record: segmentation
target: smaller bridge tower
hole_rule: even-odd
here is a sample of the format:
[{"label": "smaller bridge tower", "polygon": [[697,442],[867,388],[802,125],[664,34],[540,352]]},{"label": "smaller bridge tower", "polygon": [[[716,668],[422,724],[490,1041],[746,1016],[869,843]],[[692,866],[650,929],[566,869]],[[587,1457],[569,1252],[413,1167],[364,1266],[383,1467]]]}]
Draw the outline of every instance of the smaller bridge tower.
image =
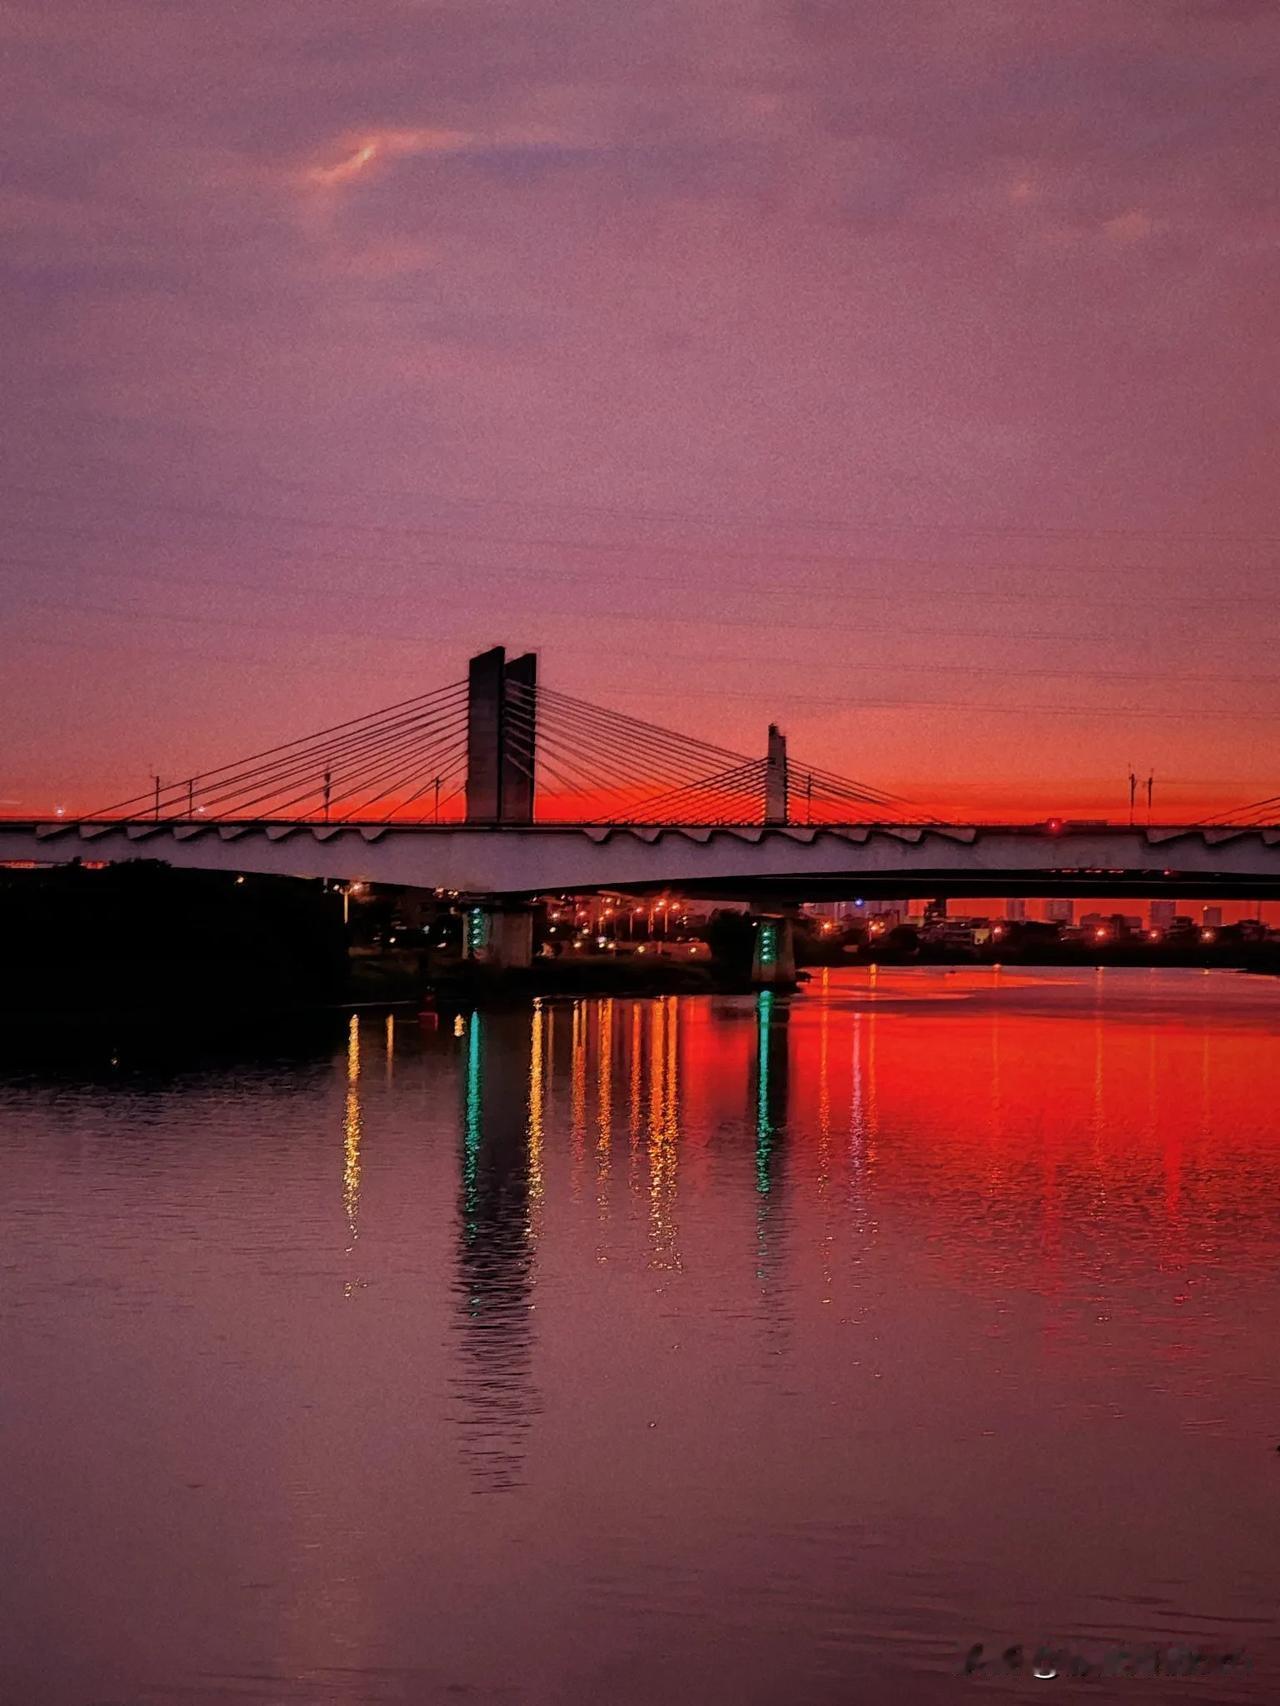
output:
[{"label": "smaller bridge tower", "polygon": [[772,722],[768,728],[768,739],[765,775],[764,806],[763,822],[767,825],[785,825],[788,821],[788,768],[786,735]]}]

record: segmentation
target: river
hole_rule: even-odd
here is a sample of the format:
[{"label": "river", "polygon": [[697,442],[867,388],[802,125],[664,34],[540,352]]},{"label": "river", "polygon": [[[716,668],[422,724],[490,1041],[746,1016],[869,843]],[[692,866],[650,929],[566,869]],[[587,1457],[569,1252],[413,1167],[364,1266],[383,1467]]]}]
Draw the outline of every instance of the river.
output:
[{"label": "river", "polygon": [[[552,1001],[510,1011],[353,1016],[324,1047],[195,1065],[149,1061],[0,1079],[2,1415],[0,1419],[0,1701],[6,1706],[497,1703],[501,1706],[744,1706],[1014,1698],[1272,1701],[1280,1697],[1280,1143],[1276,1097],[1280,983],[1226,972],[939,969],[819,972],[797,997]],[[1203,1650],[1201,1673],[1169,1682],[1067,1678],[1070,1654],[1097,1663],[1132,1642]],[[1023,1642],[1023,1669],[961,1673],[975,1642],[986,1661]],[[1056,1680],[1030,1678],[1038,1643],[1059,1648]],[[1241,1648],[1251,1667],[1208,1663]]]}]

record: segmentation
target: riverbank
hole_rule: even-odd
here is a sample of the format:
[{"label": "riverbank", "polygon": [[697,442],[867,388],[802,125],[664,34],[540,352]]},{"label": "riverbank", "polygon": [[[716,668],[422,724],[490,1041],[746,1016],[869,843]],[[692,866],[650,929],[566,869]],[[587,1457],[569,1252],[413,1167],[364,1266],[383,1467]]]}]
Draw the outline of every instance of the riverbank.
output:
[{"label": "riverbank", "polygon": [[530,997],[616,996],[639,998],[678,994],[718,994],[751,992],[750,980],[708,960],[697,964],[649,962],[642,967],[630,961],[538,961],[527,969],[502,972],[465,962],[446,975],[432,980],[431,992],[441,999],[455,998],[520,1000]]},{"label": "riverbank", "polygon": [[644,996],[748,992],[752,986],[748,973],[715,960],[687,961],[586,956],[554,959],[536,958],[528,968],[499,969],[472,961],[428,962],[414,955],[393,953],[353,958],[351,970],[352,999],[373,1001],[410,998],[425,994],[441,1000],[519,1001],[534,996]]},{"label": "riverbank", "polygon": [[[353,1025],[392,1017],[414,1030],[450,1028],[473,1011],[499,1015],[528,1007],[532,1001],[586,1000],[593,1008],[602,998],[641,1000],[677,996],[731,995],[749,998],[759,993],[746,979],[725,975],[715,965],[647,967],[643,980],[627,976],[625,966],[589,960],[534,966],[527,973],[503,974],[472,965],[455,967],[409,994],[286,1007],[254,1003],[243,990],[220,1007],[146,1004],[97,1009],[33,1009],[0,1015],[0,1077],[9,1083],[41,1078],[107,1083],[121,1080],[171,1082],[191,1072],[228,1069],[320,1068],[346,1050]],[[978,965],[970,964],[861,965],[801,971],[794,993],[804,989],[819,1003],[829,991],[859,992],[879,1005],[924,997],[918,1016],[938,1015],[928,999],[938,974],[959,982],[945,986],[952,996],[958,987],[987,996],[995,989],[1020,989],[1033,1004],[1075,974],[1111,969],[1121,973],[1120,987],[1151,987],[1123,981],[1123,971],[1161,973],[1156,967]],[[1238,982],[1262,991],[1277,975],[1269,968],[1261,976],[1245,973]],[[1166,974],[1205,972],[1205,967],[1171,967]],[[1052,974],[1041,983],[1036,972]]]}]

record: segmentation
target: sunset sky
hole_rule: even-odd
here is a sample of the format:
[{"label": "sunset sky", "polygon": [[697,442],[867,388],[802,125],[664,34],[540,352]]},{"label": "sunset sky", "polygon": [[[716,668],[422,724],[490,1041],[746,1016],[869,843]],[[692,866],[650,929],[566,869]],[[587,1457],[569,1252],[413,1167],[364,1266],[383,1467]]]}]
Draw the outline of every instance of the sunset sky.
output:
[{"label": "sunset sky", "polygon": [[704,0],[468,0],[8,0],[0,11],[0,319],[4,327],[0,813],[83,808],[456,679],[480,646],[538,647],[547,684],[754,754],[772,718],[811,759],[956,816],[1126,813],[1128,768],[1155,772],[1157,816],[1195,816],[1280,791],[1278,315],[1280,14],[1273,0],[774,0],[729,7]]}]

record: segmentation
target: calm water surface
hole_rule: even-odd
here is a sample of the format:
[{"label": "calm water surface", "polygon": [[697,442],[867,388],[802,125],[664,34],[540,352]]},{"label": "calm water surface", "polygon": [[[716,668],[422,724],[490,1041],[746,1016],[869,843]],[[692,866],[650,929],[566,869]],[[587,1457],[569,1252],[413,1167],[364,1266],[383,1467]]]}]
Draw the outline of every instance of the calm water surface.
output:
[{"label": "calm water surface", "polygon": [[[1222,973],[938,971],[833,972],[793,999],[590,1000],[456,1018],[364,1017],[318,1058],[176,1072],[2,1082],[0,1699],[8,1706],[238,1701],[353,1706],[467,1700],[540,1706],[1067,1699],[1280,1700],[1280,1137],[1275,1123],[1280,984]],[[1124,1640],[1247,1647],[1254,1671],[1167,1682],[982,1680],[959,1674],[969,1645],[1052,1640],[1098,1657]]]}]

